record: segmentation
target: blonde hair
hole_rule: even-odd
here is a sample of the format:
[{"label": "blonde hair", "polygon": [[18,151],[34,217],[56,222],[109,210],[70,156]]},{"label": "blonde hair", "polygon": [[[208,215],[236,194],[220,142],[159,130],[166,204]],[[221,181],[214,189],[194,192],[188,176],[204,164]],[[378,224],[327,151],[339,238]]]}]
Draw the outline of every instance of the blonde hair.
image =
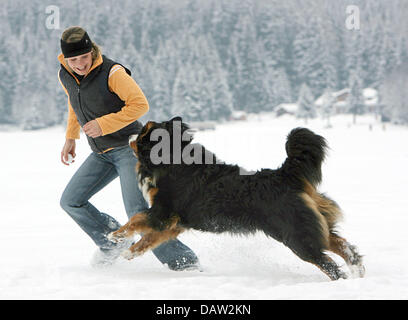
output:
[{"label": "blonde hair", "polygon": [[[64,41],[69,43],[76,42],[82,39],[86,31],[81,27],[77,26],[73,26],[66,29],[62,34],[61,39]],[[93,62],[98,58],[101,53],[101,50],[97,44],[95,44],[92,40],[92,48],[91,52],[92,56],[92,60]]]}]

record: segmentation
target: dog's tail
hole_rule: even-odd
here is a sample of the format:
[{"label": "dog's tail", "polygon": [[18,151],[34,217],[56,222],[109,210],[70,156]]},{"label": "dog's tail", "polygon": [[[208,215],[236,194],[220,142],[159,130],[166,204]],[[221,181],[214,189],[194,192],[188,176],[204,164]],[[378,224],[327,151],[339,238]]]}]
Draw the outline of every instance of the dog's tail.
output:
[{"label": "dog's tail", "polygon": [[302,190],[300,196],[307,207],[315,214],[321,235],[321,240],[326,248],[330,247],[330,239],[335,236],[336,226],[342,217],[342,212],[337,203],[325,195],[317,191],[317,185],[321,182],[322,178],[321,165],[325,158],[328,147],[326,140],[322,137],[305,128],[296,128],[289,133],[286,144],[286,150],[288,157],[282,167],[288,179],[294,179],[297,186],[301,180]]},{"label": "dog's tail", "polygon": [[314,133],[308,129],[304,128],[295,128],[288,134],[286,145],[286,150],[288,157],[283,166],[290,175],[294,175],[298,178],[305,179],[315,187],[320,183],[322,179],[321,166],[326,154],[327,144],[325,139],[321,136]]}]

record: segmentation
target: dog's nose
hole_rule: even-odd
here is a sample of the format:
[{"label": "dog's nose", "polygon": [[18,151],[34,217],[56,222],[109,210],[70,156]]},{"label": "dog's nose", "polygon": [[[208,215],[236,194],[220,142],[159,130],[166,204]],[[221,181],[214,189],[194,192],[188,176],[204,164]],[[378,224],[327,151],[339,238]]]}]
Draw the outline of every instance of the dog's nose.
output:
[{"label": "dog's nose", "polygon": [[129,144],[130,144],[135,141],[136,141],[136,140],[138,136],[138,134],[133,134],[135,135],[131,135],[129,138]]}]

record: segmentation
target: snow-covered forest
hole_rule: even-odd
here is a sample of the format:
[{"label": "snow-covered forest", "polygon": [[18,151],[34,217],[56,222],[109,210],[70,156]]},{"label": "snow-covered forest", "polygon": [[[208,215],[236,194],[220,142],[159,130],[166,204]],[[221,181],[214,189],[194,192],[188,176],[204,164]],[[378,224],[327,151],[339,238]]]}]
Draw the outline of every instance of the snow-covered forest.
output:
[{"label": "snow-covered forest", "polygon": [[[67,113],[66,97],[57,79],[60,36],[64,29],[73,25],[80,25],[87,30],[92,40],[100,46],[104,54],[128,67],[148,98],[150,106],[149,118],[164,119],[176,114],[191,121],[227,119],[233,110],[251,112],[274,111],[279,104],[301,102],[300,115],[315,116],[314,108],[304,102],[313,101],[324,93],[350,88],[348,112],[358,114],[367,112],[361,102],[361,89],[369,87],[378,90],[380,99],[376,110],[385,118],[401,123],[408,123],[407,93],[408,89],[408,2],[404,0],[387,1],[383,0],[287,0],[159,0],[151,1],[133,0],[67,1],[55,0],[51,2],[40,0],[3,0],[0,7],[0,73],[2,77],[0,84],[0,125],[16,125],[26,129],[41,128],[64,123]],[[346,9],[351,4],[358,7],[359,28],[350,30],[346,23],[351,14]],[[51,4],[58,14],[51,28],[47,20],[55,11],[48,11]]]}]

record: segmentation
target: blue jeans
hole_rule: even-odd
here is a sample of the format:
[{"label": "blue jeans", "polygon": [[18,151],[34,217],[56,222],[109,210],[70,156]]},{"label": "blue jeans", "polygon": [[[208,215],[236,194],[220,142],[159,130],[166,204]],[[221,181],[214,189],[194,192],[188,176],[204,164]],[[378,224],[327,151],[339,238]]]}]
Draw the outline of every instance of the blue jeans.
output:
[{"label": "blue jeans", "polygon": [[[135,167],[137,160],[129,146],[122,146],[114,149],[103,154],[92,152],[73,176],[64,191],[60,201],[61,206],[74,220],[93,240],[100,249],[113,249],[116,245],[107,239],[107,235],[111,232],[117,230],[121,226],[114,218],[107,214],[101,212],[89,202],[89,199],[112,181],[119,176],[123,199],[127,215],[129,218],[138,213],[147,209],[148,206],[138,186],[138,180],[135,171]],[[178,240],[174,239],[166,242],[153,250],[154,255],[158,258],[160,262],[167,264],[172,269],[176,269],[185,265],[194,264],[199,261],[193,251]]]}]

